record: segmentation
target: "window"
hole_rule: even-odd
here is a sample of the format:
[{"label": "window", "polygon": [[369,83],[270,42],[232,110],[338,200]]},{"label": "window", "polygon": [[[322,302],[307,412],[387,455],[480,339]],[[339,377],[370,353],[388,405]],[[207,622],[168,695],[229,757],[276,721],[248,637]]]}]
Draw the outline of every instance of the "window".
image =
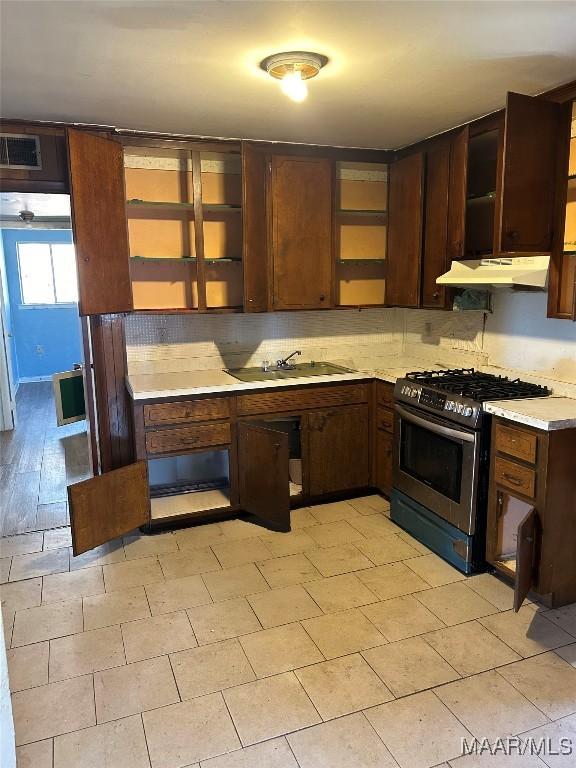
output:
[{"label": "window", "polygon": [[73,245],[69,243],[50,244],[46,243],[18,243],[18,261],[21,287],[22,301],[24,305],[77,303],[78,299],[75,254]]}]

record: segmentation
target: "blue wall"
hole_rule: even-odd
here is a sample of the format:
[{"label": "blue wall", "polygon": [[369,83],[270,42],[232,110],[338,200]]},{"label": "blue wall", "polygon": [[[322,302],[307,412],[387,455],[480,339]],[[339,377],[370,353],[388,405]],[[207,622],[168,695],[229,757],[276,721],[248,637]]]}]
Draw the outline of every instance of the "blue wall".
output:
[{"label": "blue wall", "polygon": [[44,230],[2,229],[2,236],[7,277],[12,330],[15,343],[16,359],[14,367],[16,368],[15,382],[51,376],[54,373],[71,369],[75,363],[82,362],[82,348],[79,316],[77,305],[49,306],[24,306],[22,301],[18,268],[16,243],[24,242],[72,243],[71,230]]}]

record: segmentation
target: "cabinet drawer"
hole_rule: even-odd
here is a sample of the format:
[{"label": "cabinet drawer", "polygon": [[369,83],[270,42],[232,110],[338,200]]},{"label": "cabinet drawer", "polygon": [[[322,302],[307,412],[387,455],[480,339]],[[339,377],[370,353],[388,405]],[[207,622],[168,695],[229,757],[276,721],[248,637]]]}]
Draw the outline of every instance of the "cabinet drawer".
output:
[{"label": "cabinet drawer", "polygon": [[533,498],[535,493],[536,474],[534,470],[499,457],[495,458],[495,479],[498,484],[511,490],[516,491],[528,497]]},{"label": "cabinet drawer", "polygon": [[145,426],[175,424],[192,421],[207,421],[230,417],[229,399],[225,398],[217,398],[215,399],[189,400],[176,402],[146,405],[144,407],[144,418]]},{"label": "cabinet drawer", "polygon": [[367,384],[356,384],[349,386],[328,387],[316,388],[294,388],[279,392],[267,392],[259,394],[243,395],[237,397],[237,414],[243,416],[269,412],[276,413],[353,404],[367,402]]},{"label": "cabinet drawer", "polygon": [[537,435],[512,427],[497,423],[495,435],[495,446],[497,451],[516,457],[529,463],[535,463],[537,454],[537,443],[538,439]]},{"label": "cabinet drawer", "polygon": [[378,381],[376,383],[376,395],[378,404],[389,408],[393,408],[394,402],[394,385],[386,382]]},{"label": "cabinet drawer", "polygon": [[392,433],[393,432],[394,414],[391,410],[378,406],[376,416],[376,428]]},{"label": "cabinet drawer", "polygon": [[146,433],[146,448],[148,454],[171,453],[212,446],[225,445],[231,443],[231,431],[229,423],[224,422],[217,424],[206,424],[166,430],[151,431]]}]

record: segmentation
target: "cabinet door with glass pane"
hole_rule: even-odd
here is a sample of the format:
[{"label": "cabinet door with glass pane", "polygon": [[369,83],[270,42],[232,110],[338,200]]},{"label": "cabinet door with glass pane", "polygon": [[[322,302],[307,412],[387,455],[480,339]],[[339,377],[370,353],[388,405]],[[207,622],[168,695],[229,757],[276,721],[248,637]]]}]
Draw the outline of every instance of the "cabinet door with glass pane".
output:
[{"label": "cabinet door with glass pane", "polygon": [[124,155],[131,272],[135,310],[221,311],[239,309],[242,305],[242,237],[241,168],[239,151],[204,151],[199,147],[180,142],[170,146],[126,146]]}]

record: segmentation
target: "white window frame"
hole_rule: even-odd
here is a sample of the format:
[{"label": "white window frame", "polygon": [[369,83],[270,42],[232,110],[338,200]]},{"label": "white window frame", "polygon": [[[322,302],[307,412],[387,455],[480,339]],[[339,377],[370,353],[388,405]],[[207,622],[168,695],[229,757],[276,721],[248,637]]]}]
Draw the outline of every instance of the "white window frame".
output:
[{"label": "white window frame", "polygon": [[[19,241],[16,243],[18,272],[20,295],[20,307],[25,309],[44,308],[68,308],[78,306],[78,302],[60,302],[56,300],[56,283],[52,247],[55,245],[70,245],[74,246],[73,242],[67,243],[54,243],[43,241],[27,241]],[[22,281],[22,273],[20,257],[20,246],[25,246],[28,245],[35,245],[48,246],[49,250],[52,279],[52,283],[54,302],[25,302],[24,295],[24,289]]]}]

